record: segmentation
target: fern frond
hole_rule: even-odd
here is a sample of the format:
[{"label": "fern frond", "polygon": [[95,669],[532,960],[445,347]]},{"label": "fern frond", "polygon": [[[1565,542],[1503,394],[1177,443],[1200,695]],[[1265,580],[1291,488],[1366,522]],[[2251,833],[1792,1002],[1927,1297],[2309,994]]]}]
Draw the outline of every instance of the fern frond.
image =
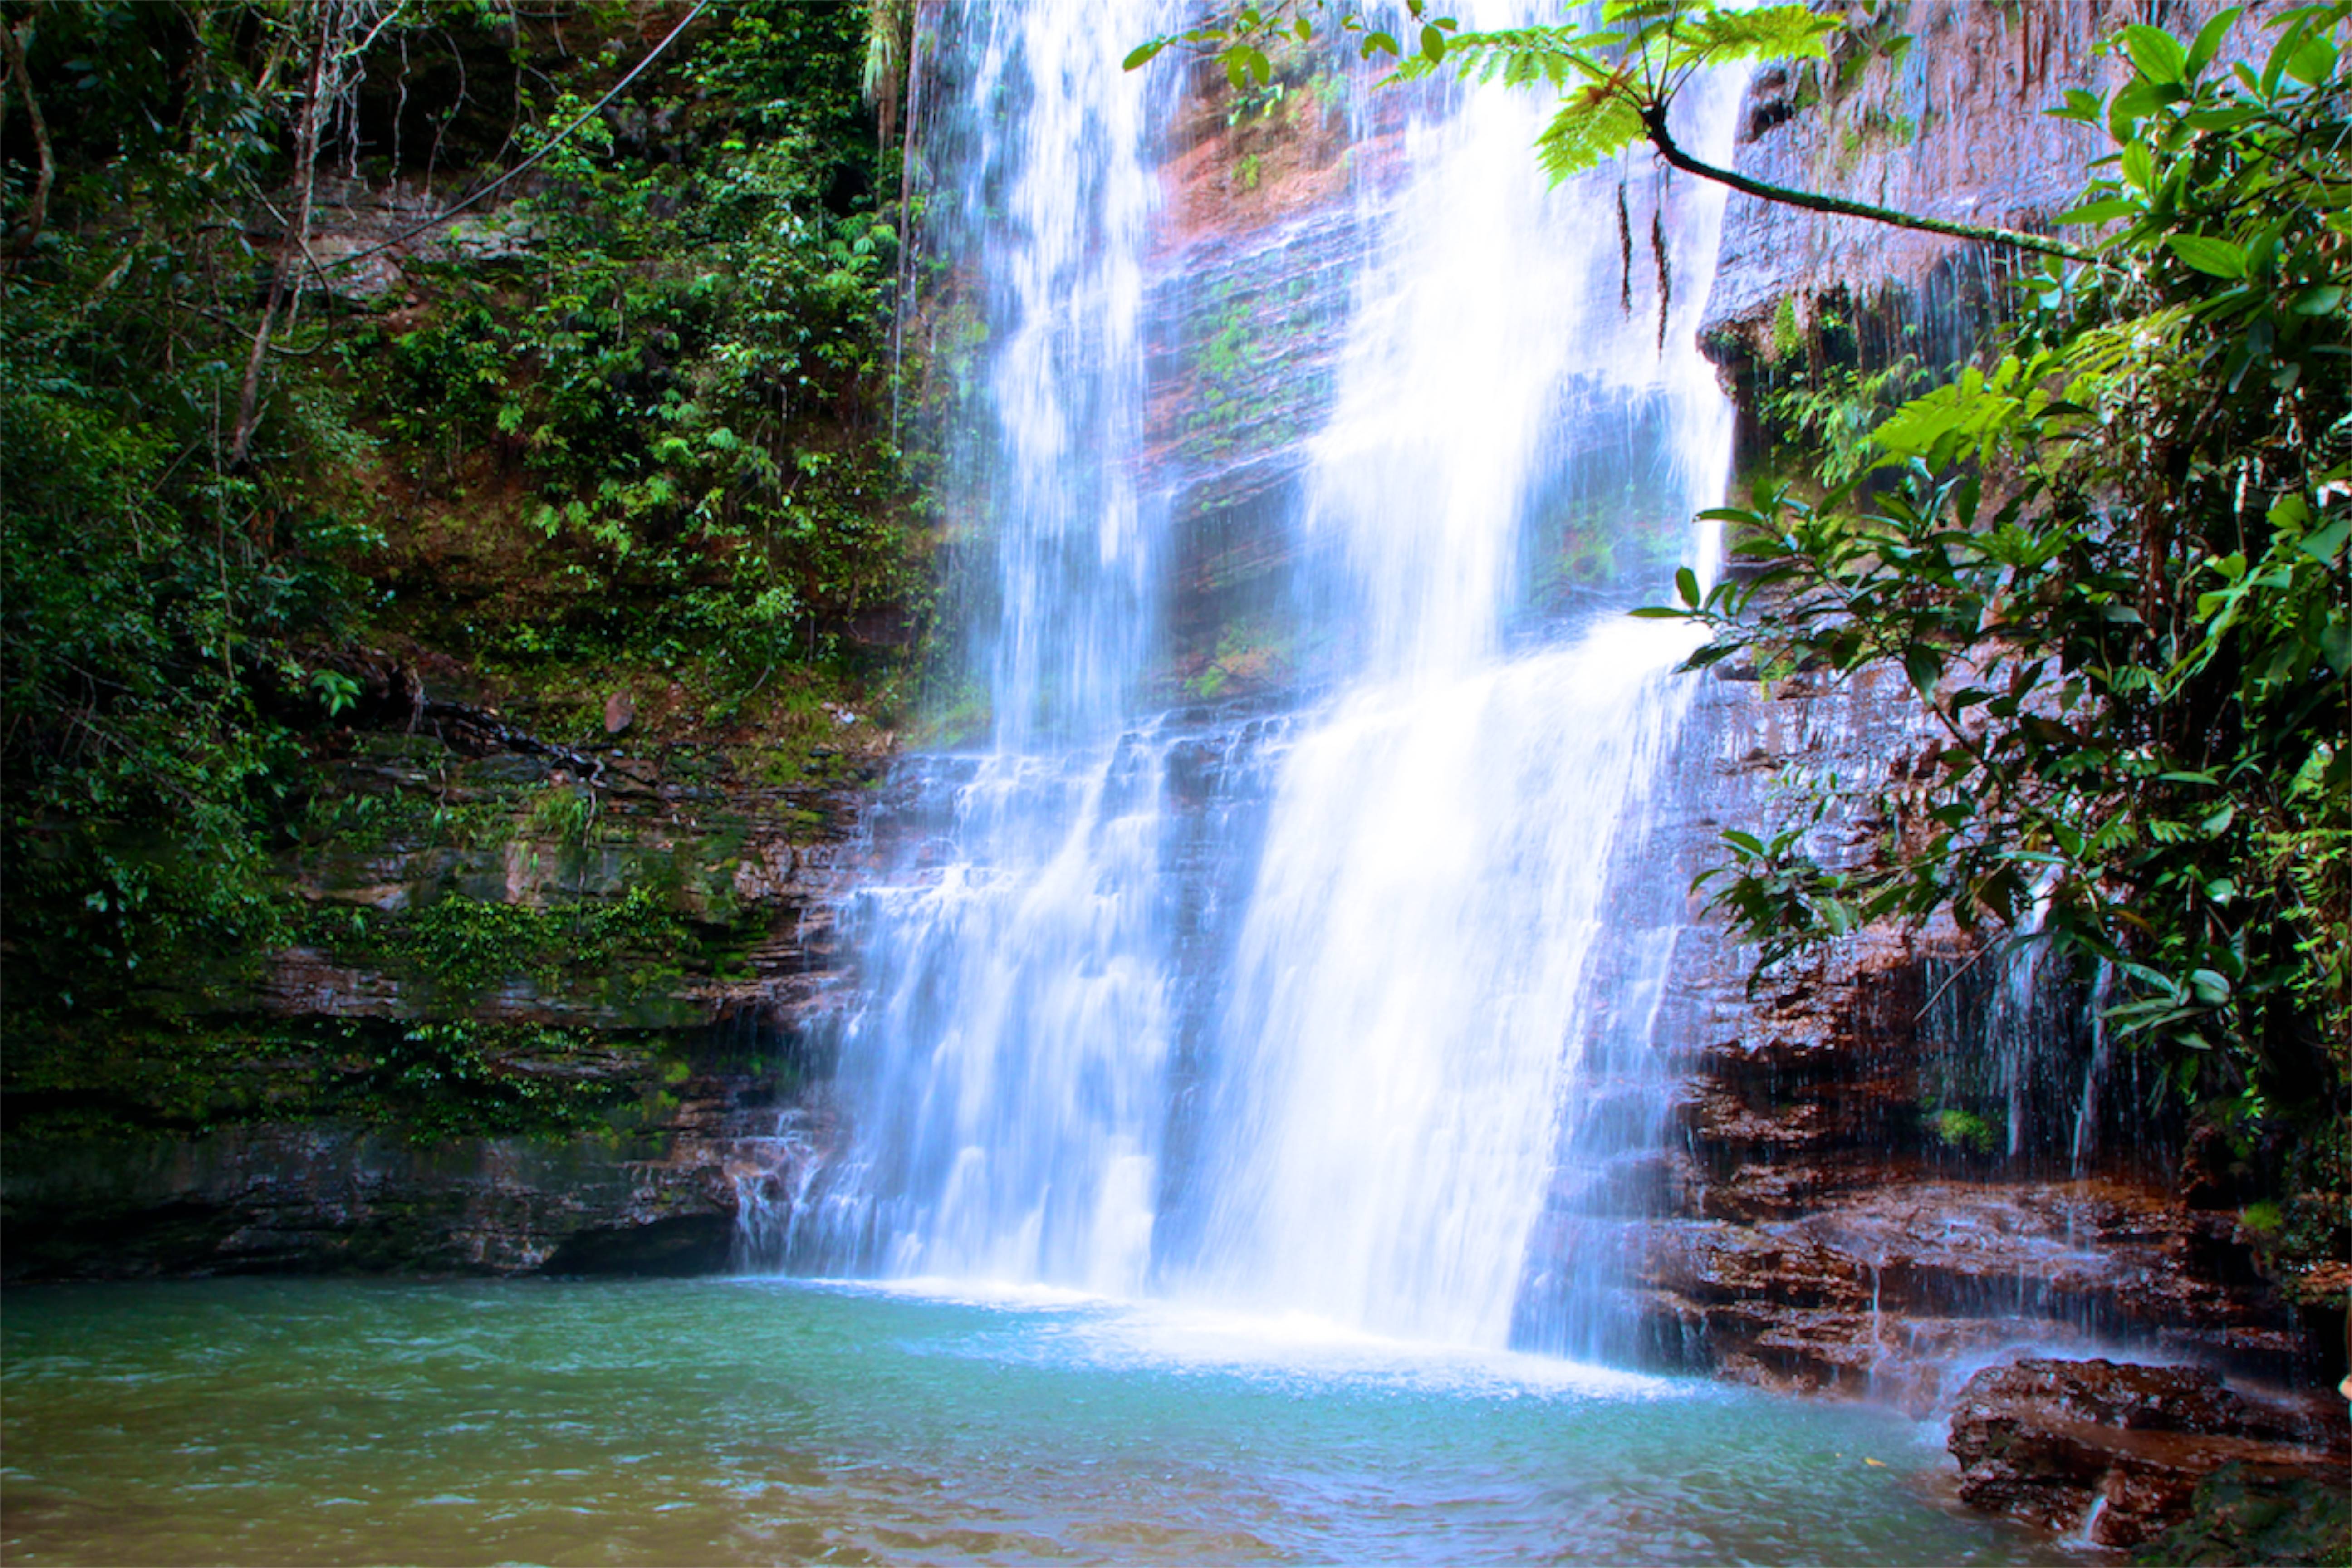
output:
[{"label": "fern frond", "polygon": [[1636,107],[1627,97],[1601,83],[1570,93],[1536,143],[1539,162],[1553,184],[1559,184],[1607,160],[1643,136],[1643,126]]}]

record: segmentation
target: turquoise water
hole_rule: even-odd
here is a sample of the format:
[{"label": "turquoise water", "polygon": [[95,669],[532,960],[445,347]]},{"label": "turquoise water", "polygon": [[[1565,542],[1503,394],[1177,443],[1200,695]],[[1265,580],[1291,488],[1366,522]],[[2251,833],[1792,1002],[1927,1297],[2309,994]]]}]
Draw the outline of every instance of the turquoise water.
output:
[{"label": "turquoise water", "polygon": [[1330,1332],[1318,1325],[1031,1294],[982,1300],[923,1290],[755,1280],[392,1284],[298,1280],[14,1289],[5,1295],[0,1539],[9,1563],[358,1563],[1110,1562],[2029,1563],[2065,1560],[2029,1536],[1936,1506],[1937,1435],[1888,1413],[1503,1355],[1455,1354]]}]

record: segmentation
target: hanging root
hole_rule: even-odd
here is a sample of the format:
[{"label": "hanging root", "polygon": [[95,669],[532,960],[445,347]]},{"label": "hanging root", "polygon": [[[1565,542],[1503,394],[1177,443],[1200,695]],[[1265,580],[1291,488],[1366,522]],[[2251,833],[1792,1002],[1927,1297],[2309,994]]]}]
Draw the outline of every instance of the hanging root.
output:
[{"label": "hanging root", "polygon": [[1670,263],[1663,217],[1664,204],[1663,188],[1658,202],[1652,214],[1651,238],[1656,273],[1658,302],[1657,347],[1662,354],[1665,344],[1672,298]]},{"label": "hanging root", "polygon": [[1621,311],[1629,319],[1632,313],[1631,272],[1633,244],[1625,184],[1622,179],[1616,194],[1617,216],[1621,245]]}]

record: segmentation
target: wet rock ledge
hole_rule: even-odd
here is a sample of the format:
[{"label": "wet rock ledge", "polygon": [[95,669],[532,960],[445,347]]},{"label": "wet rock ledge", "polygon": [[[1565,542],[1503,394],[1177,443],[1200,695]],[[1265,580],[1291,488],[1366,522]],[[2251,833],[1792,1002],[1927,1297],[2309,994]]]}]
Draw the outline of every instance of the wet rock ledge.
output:
[{"label": "wet rock ledge", "polygon": [[2352,1548],[2352,1482],[2343,1400],[2322,1394],[2260,1400],[2232,1389],[2207,1368],[2026,1358],[1980,1371],[1960,1390],[1951,1417],[1950,1450],[1960,1466],[1959,1498],[1965,1502],[2105,1548],[2154,1548],[2145,1555],[2160,1562],[2341,1562]]}]

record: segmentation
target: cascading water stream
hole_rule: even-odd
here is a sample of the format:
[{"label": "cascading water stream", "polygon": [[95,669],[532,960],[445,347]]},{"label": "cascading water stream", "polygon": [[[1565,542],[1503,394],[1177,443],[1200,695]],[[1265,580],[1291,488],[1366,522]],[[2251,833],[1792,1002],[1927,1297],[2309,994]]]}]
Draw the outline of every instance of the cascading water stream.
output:
[{"label": "cascading water stream", "polygon": [[[1623,309],[1618,227],[1591,222],[1591,191],[1549,194],[1528,153],[1548,106],[1523,95],[1471,92],[1408,133],[1409,174],[1372,221],[1389,243],[1361,279],[1336,416],[1320,440],[1305,521],[1309,605],[1352,663],[1343,695],[1296,741],[1284,763],[1223,1015],[1204,1182],[1214,1193],[1192,1284],[1217,1295],[1421,1339],[1500,1346],[1510,1333],[1530,1235],[1558,1162],[1580,1160],[1562,1106],[1599,1090],[1579,1069],[1611,1007],[1587,983],[1597,946],[1612,934],[1612,873],[1644,826],[1644,805],[1681,693],[1663,677],[1689,645],[1681,635],[1612,617],[1561,645],[1509,654],[1531,499],[1563,465],[1611,468],[1678,532],[1722,479],[1728,426],[1692,331],[1705,272],[1681,279],[1682,313],[1659,329]],[[1579,409],[1662,400],[1670,440],[1647,451],[1592,441]],[[1664,213],[1670,256],[1713,258],[1715,203]]]},{"label": "cascading water stream", "polygon": [[[1171,770],[1202,721],[1150,712],[1146,693],[1172,552],[1143,469],[1143,307],[1153,198],[1149,74],[1122,78],[1116,56],[1153,17],[1072,3],[954,10],[940,32],[961,90],[931,142],[935,162],[964,172],[942,189],[939,248],[975,275],[987,354],[968,440],[949,446],[945,505],[992,541],[994,589],[972,637],[994,723],[987,752],[907,763],[898,861],[858,898],[866,973],[840,1072],[852,1148],[791,1210],[784,1256],[795,1268],[1037,1280],[1125,1294],[1150,1289],[1416,1338],[1499,1347],[1527,1324],[1531,1239],[1546,1209],[1608,1187],[1607,1166],[1654,1135],[1658,1092],[1647,1034],[1680,902],[1628,884],[1680,693],[1667,675],[1687,638],[1624,618],[1678,556],[1711,566],[1688,519],[1713,500],[1728,461],[1728,411],[1695,345],[1721,203],[1643,172],[1548,192],[1529,150],[1547,105],[1525,93],[1428,89],[1409,107],[1388,168],[1356,178],[1360,231],[1380,237],[1353,291],[1333,414],[1312,447],[1294,520],[1288,634],[1318,656],[1318,706],[1217,736],[1230,766],[1209,811],[1248,849],[1189,858]],[[1554,1258],[1546,1347],[1591,1352],[1600,1262]],[[1623,560],[1577,583],[1583,620],[1544,612],[1535,588],[1564,528]],[[1687,143],[1722,155],[1737,89],[1694,90]],[[1223,942],[1186,942],[1186,908],[1231,904]],[[1626,254],[1633,232],[1658,254],[1655,283]]]},{"label": "cascading water stream", "polygon": [[932,862],[869,889],[860,902],[868,964],[865,1001],[844,1046],[844,1091],[858,1134],[852,1164],[813,1193],[783,1250],[833,1268],[1050,1279],[1111,1292],[1137,1289],[1149,1256],[1167,1029],[1156,772],[1119,734],[1154,640],[1160,541],[1131,474],[1141,429],[1140,259],[1154,201],[1142,81],[1124,77],[1108,39],[1150,29],[1148,5],[1112,10],[1093,0],[1042,0],[1021,6],[971,5],[948,13],[933,43],[965,73],[931,146],[933,246],[964,268],[971,300],[956,327],[990,346],[946,447],[942,511],[994,544],[987,614],[973,629],[973,680],[987,691],[993,742],[982,757],[917,762],[916,792],[938,847]]}]

